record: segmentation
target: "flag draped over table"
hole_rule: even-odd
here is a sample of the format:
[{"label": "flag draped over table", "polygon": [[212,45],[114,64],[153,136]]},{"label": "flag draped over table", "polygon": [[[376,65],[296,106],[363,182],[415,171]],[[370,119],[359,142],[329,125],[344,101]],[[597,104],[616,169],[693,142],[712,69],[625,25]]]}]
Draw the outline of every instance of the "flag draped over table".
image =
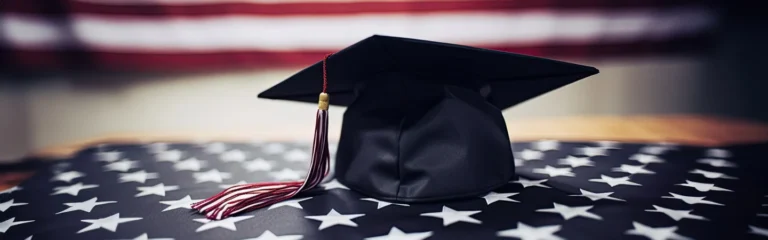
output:
[{"label": "flag draped over table", "polygon": [[121,69],[192,69],[230,67],[292,66],[315,62],[325,54],[333,52],[373,34],[389,35],[468,45],[549,57],[583,57],[640,54],[696,49],[701,40],[710,33],[716,22],[715,13],[693,0],[622,1],[608,0],[540,0],[518,1],[494,0],[186,0],[3,0],[0,4],[0,44],[2,65],[21,67],[56,67],[80,65]]},{"label": "flag draped over table", "polygon": [[308,166],[310,147],[304,143],[279,142],[257,143],[157,143],[142,145],[107,145],[83,150],[71,159],[53,163],[19,186],[0,192],[0,240],[89,239],[198,239],[365,240],[405,239],[418,240],[459,239],[588,240],[616,239],[629,240],[725,240],[768,239],[768,165],[764,160],[766,145],[733,146],[719,149],[655,143],[639,144],[608,142],[562,142],[545,140],[513,143],[517,176],[507,184],[483,196],[460,200],[415,204],[390,203],[362,195],[333,180],[312,191],[265,208],[214,221],[190,209],[190,204],[239,182],[288,181],[304,178]]}]

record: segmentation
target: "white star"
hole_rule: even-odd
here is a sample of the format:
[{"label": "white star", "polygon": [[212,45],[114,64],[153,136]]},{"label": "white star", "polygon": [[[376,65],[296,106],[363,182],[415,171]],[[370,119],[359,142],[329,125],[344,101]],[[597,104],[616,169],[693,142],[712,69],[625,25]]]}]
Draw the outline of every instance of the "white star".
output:
[{"label": "white star", "polygon": [[176,163],[173,166],[176,171],[199,171],[199,170],[207,165],[205,161],[197,159],[193,157]]},{"label": "white star", "polygon": [[707,164],[714,167],[729,167],[733,168],[738,166],[736,164],[726,160],[720,159],[700,159],[696,162],[703,164]]},{"label": "white star", "polygon": [[121,158],[123,153],[118,151],[111,151],[107,152],[99,152],[95,153],[97,162],[98,161],[109,162],[117,161]]},{"label": "white star", "polygon": [[348,189],[346,190],[350,189],[339,182],[335,179],[332,180],[322,185],[325,190],[329,190],[338,188],[341,189]]},{"label": "white star", "polygon": [[646,146],[640,149],[640,152],[655,155],[660,155],[664,153],[664,152],[668,150],[668,147],[664,146]]},{"label": "white star", "polygon": [[634,229],[627,230],[624,234],[633,235],[644,236],[652,240],[689,240],[690,238],[685,237],[675,233],[678,227],[667,227],[653,228],[642,224],[637,222],[632,222]]},{"label": "white star", "polygon": [[269,175],[278,181],[291,180],[296,180],[301,179],[302,175],[302,173],[288,168],[283,168],[283,169],[277,172],[270,172]]},{"label": "white star", "polygon": [[120,218],[120,213],[115,214],[105,218],[96,219],[92,219],[80,220],[83,222],[90,223],[90,225],[84,228],[76,233],[81,233],[90,231],[95,230],[101,228],[108,230],[112,232],[115,232],[119,224],[124,223],[140,220],[143,218]]},{"label": "white star", "polygon": [[505,230],[497,232],[497,236],[501,237],[505,237],[516,238],[523,240],[564,240],[560,237],[553,234],[561,230],[561,225],[552,225],[537,227],[530,226],[521,222],[517,222],[517,228]]},{"label": "white star", "polygon": [[157,179],[159,174],[155,173],[148,173],[144,170],[139,171],[131,173],[121,173],[119,177],[119,182],[123,183],[128,182],[134,182],[145,183],[147,179]]},{"label": "white star", "polygon": [[357,227],[356,223],[352,221],[352,219],[364,216],[364,214],[345,214],[343,215],[338,213],[335,209],[331,209],[331,210],[327,215],[307,216],[304,217],[313,220],[322,221],[318,229],[322,230],[332,226],[339,225],[344,225],[348,226]]},{"label": "white star", "polygon": [[657,212],[666,214],[668,216],[673,219],[677,221],[688,218],[688,219],[703,220],[708,220],[702,216],[691,214],[692,210],[678,210],[670,209],[654,205],[653,204],[654,209],[653,210],[649,209],[644,211],[649,212]]},{"label": "white star", "polygon": [[575,175],[571,170],[573,169],[569,168],[556,168],[549,165],[548,165],[544,167],[546,168],[541,168],[533,169],[533,172],[536,173],[548,175],[551,177],[562,176],[574,177]]},{"label": "white star", "polygon": [[641,186],[643,185],[629,181],[630,177],[623,177],[615,178],[604,175],[603,176],[602,174],[600,179],[589,179],[589,181],[594,182],[600,182],[605,183],[612,187],[614,187],[620,185]]},{"label": "white star", "polygon": [[584,197],[591,199],[589,200],[595,201],[603,199],[618,201],[625,201],[625,200],[617,198],[611,197],[609,196],[614,193],[613,192],[595,193],[582,189],[580,189],[581,195],[571,195],[569,196]]},{"label": "white star", "polygon": [[279,143],[269,143],[271,144],[264,145],[262,149],[263,152],[267,154],[276,154],[284,152],[286,148],[283,144]]},{"label": "white star", "polygon": [[283,158],[287,161],[294,162],[306,162],[310,160],[311,156],[307,153],[306,152],[299,149],[294,149],[290,151],[283,154]]},{"label": "white star", "polygon": [[686,180],[686,183],[679,184],[675,184],[677,185],[695,188],[697,190],[701,192],[718,191],[723,191],[732,192],[732,190],[730,190],[723,188],[718,187],[713,184],[702,183]]},{"label": "white star", "polygon": [[363,198],[360,200],[375,202],[377,203],[377,209],[380,209],[387,206],[391,205],[406,206],[410,206],[407,204],[394,203],[378,200],[379,199],[369,198]]},{"label": "white star", "polygon": [[210,154],[218,154],[222,153],[226,151],[226,144],[225,144],[221,142],[216,142],[208,144],[204,149],[204,152]]},{"label": "white star", "polygon": [[88,212],[90,213],[92,209],[96,206],[107,204],[116,203],[116,201],[108,201],[98,202],[98,199],[99,198],[95,197],[83,202],[68,203],[64,203],[64,205],[70,206],[68,208],[60,212],[56,213],[57,214],[58,214],[75,211],[79,210],[81,211]]},{"label": "white star", "polygon": [[750,225],[749,227],[750,229],[749,233],[759,235],[766,237],[768,237],[768,229],[758,227]]},{"label": "white star", "polygon": [[247,182],[242,180],[234,184],[229,184],[219,185],[220,188],[224,188],[224,189],[237,185],[247,184]]},{"label": "white star", "polygon": [[138,197],[150,195],[154,195],[165,196],[166,191],[172,191],[177,190],[180,188],[177,186],[166,186],[162,183],[156,185],[147,187],[137,187],[137,190],[140,191],[140,192],[134,196]]},{"label": "white star", "polygon": [[271,205],[268,209],[273,209],[285,206],[292,207],[299,209],[303,209],[303,208],[299,203],[303,201],[311,199],[313,197],[307,197],[305,198],[293,199],[279,202]]},{"label": "white star", "polygon": [[580,216],[592,219],[598,220],[602,220],[602,218],[595,214],[588,212],[589,209],[593,208],[593,206],[586,206],[572,207],[555,203],[553,203],[554,207],[549,209],[539,209],[535,211],[542,212],[555,213],[559,214],[566,220],[576,217]]},{"label": "white star", "polygon": [[522,151],[521,151],[516,158],[522,159],[526,161],[536,160],[540,160],[543,158],[544,154],[543,152],[531,150],[530,149],[526,149]]},{"label": "white star", "polygon": [[619,149],[619,147],[620,143],[616,141],[597,141],[596,144],[598,144],[599,147],[607,149]]},{"label": "white star", "polygon": [[136,238],[130,240],[175,240],[172,238],[149,238],[149,237],[147,233],[143,233],[143,234],[136,237]]},{"label": "white star", "polygon": [[601,147],[584,147],[576,149],[576,155],[584,155],[588,157],[603,156],[607,156],[606,149]]},{"label": "white star", "polygon": [[655,174],[655,172],[645,169],[645,165],[632,165],[622,164],[621,166],[617,168],[613,168],[612,171],[617,172],[625,172],[631,174]]},{"label": "white star", "polygon": [[77,196],[79,192],[79,191],[98,187],[100,185],[90,185],[92,184],[85,185],[82,183],[76,183],[76,184],[68,186],[56,187],[54,188],[55,192],[50,195],[68,194],[73,196]]},{"label": "white star", "polygon": [[216,169],[211,170],[204,172],[193,173],[193,177],[196,179],[196,183],[211,182],[221,183],[224,179],[228,179],[231,178],[231,174],[226,172],[221,172]]},{"label": "white star", "polygon": [[258,237],[254,238],[244,239],[245,240],[298,240],[303,238],[303,236],[301,235],[288,235],[276,236],[275,234],[268,230],[267,230]]},{"label": "white star", "polygon": [[714,172],[707,171],[698,169],[695,169],[691,171],[688,173],[699,174],[700,174],[707,178],[712,179],[716,179],[720,178],[725,179],[739,179],[722,173]]},{"label": "white star", "polygon": [[250,172],[259,171],[268,171],[272,170],[273,166],[272,162],[261,158],[257,158],[257,159],[251,161],[247,161],[243,163],[243,167],[248,171]]},{"label": "white star", "polygon": [[535,187],[550,188],[549,186],[541,184],[547,181],[549,179],[535,180],[529,180],[522,178],[518,178],[518,180],[513,182],[514,183],[518,183],[522,185],[524,189],[525,188],[530,187]]},{"label": "white star", "polygon": [[568,157],[559,160],[558,164],[563,165],[569,165],[573,168],[579,167],[582,166],[594,166],[594,162],[592,161],[587,157],[585,157],[581,158],[572,156],[568,156]]},{"label": "white star", "polygon": [[164,151],[159,153],[155,155],[157,161],[160,162],[177,162],[181,160],[183,152],[179,150],[172,150],[168,151]]},{"label": "white star", "polygon": [[238,149],[234,149],[220,154],[219,159],[224,162],[244,162],[246,159],[246,153]]},{"label": "white star", "polygon": [[178,200],[166,201],[160,201],[161,204],[164,204],[169,206],[162,211],[163,212],[180,208],[185,209],[191,209],[191,204],[203,200],[201,199],[193,199],[188,195],[186,195],[186,196]]},{"label": "white star", "polygon": [[641,154],[635,154],[633,155],[628,159],[633,160],[639,162],[645,165],[645,164],[656,163],[664,163],[664,160],[655,155],[644,154],[640,153]]},{"label": "white star", "polygon": [[722,204],[707,200],[704,200],[705,197],[698,197],[686,196],[673,193],[669,194],[673,196],[662,196],[662,198],[677,199],[681,200],[688,204],[705,204],[712,205],[725,206]]},{"label": "white star", "polygon": [[11,207],[18,206],[27,205],[27,203],[21,203],[23,202],[15,203],[14,204],[14,199],[11,199],[11,200],[1,203],[0,204],[0,212],[4,212],[10,208]]},{"label": "white star", "polygon": [[559,146],[559,142],[554,140],[543,140],[532,143],[532,147],[537,150],[541,151],[558,150]]},{"label": "white star", "polygon": [[30,236],[26,238],[24,239],[26,240],[32,240],[32,237],[34,236]]},{"label": "white star", "polygon": [[718,158],[722,159],[723,158],[727,158],[731,157],[731,153],[727,150],[723,149],[708,149],[705,154],[706,157]]},{"label": "white star", "polygon": [[31,222],[34,222],[34,220],[25,221],[21,221],[15,222],[15,217],[13,217],[9,219],[2,222],[0,222],[0,233],[6,233],[9,229],[9,228],[14,226],[23,224]]},{"label": "white star", "polygon": [[420,216],[427,216],[431,217],[442,218],[444,226],[447,226],[457,222],[465,222],[477,224],[481,224],[481,221],[477,220],[470,216],[481,212],[482,211],[457,211],[446,206],[443,206],[442,211],[440,212],[424,213]]},{"label": "white star", "polygon": [[9,194],[16,191],[22,190],[23,188],[16,186],[0,191],[0,194],[4,194],[8,193]]},{"label": "white star", "polygon": [[515,202],[519,202],[519,201],[512,199],[508,198],[516,195],[520,193],[501,193],[491,192],[481,198],[485,199],[487,205],[489,205],[493,203],[498,201]]},{"label": "white star", "polygon": [[237,230],[235,223],[254,217],[255,216],[232,216],[225,218],[221,220],[212,220],[204,218],[200,219],[193,219],[197,222],[204,223],[200,227],[196,229],[196,232],[206,231],[207,230],[218,227],[224,228],[233,231]]},{"label": "white star", "polygon": [[57,174],[52,180],[53,181],[63,181],[68,183],[77,178],[79,178],[84,176],[86,175],[82,173],[77,171],[69,171],[67,172],[62,172]]},{"label": "white star", "polygon": [[157,142],[155,143],[148,144],[144,147],[148,148],[148,152],[153,153],[151,154],[156,154],[167,150],[168,146],[168,144],[167,143]]},{"label": "white star", "polygon": [[424,232],[405,233],[396,227],[392,227],[387,235],[366,238],[363,240],[422,240],[431,236],[432,236],[432,231]]},{"label": "white star", "polygon": [[133,168],[137,168],[138,166],[138,162],[136,161],[131,160],[127,159],[124,159],[119,161],[113,162],[104,166],[106,172],[107,171],[118,171],[125,172]]}]

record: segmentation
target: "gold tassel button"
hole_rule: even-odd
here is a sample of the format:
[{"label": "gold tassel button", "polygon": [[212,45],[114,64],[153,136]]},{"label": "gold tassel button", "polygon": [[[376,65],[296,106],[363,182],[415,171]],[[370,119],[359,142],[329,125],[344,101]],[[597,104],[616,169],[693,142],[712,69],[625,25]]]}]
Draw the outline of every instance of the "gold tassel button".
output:
[{"label": "gold tassel button", "polygon": [[320,110],[328,110],[329,106],[329,95],[326,93],[322,93],[319,95],[319,99],[318,106]]}]

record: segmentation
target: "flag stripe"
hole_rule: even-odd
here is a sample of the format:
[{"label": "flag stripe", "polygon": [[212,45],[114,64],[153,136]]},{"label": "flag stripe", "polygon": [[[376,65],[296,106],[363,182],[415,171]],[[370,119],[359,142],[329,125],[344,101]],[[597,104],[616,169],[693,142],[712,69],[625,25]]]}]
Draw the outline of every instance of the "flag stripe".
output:
[{"label": "flag stripe", "polygon": [[294,15],[332,15],[378,13],[425,13],[448,12],[485,11],[511,11],[544,10],[553,8],[562,9],[580,9],[584,10],[593,9],[605,11],[640,8],[676,7],[698,5],[699,1],[689,0],[653,1],[558,1],[545,0],[515,1],[480,0],[474,1],[456,0],[414,1],[259,1],[255,0],[245,1],[204,1],[200,0],[186,1],[122,1],[100,0],[69,0],[62,3],[52,5],[49,1],[9,1],[1,7],[4,12],[15,13],[60,14],[66,15],[80,13],[134,16],[161,16],[170,17],[215,16],[239,14],[281,16]]},{"label": "flag stripe", "polygon": [[352,16],[317,17],[288,17],[277,20],[269,17],[237,16],[181,19],[127,18],[80,14],[69,17],[69,25],[62,24],[60,20],[19,14],[7,14],[2,17],[2,29],[6,44],[19,49],[54,49],[79,45],[92,49],[120,52],[166,52],[257,51],[295,51],[340,49],[373,34],[400,36],[471,45],[515,45],[526,46],[548,44],[616,43],[641,40],[668,40],[697,34],[709,29],[713,23],[712,14],[704,9],[685,8],[661,12],[639,10],[596,14],[578,11],[541,11],[521,12],[516,14],[492,12],[426,14],[420,15],[372,14]]},{"label": "flag stripe", "polygon": [[[165,70],[198,70],[233,69],[255,67],[297,67],[317,62],[327,54],[335,51],[334,48],[324,50],[290,51],[221,51],[206,53],[189,53],[161,52],[149,53],[93,51],[89,52],[75,51],[52,51],[18,50],[8,52],[12,61],[5,64],[8,66],[28,67],[37,68],[65,68],[82,67],[87,68],[102,67],[110,69]],[[528,55],[564,58],[599,57],[620,55],[625,56],[635,56],[659,52],[674,53],[688,52],[704,49],[706,42],[698,41],[703,35],[697,35],[686,38],[682,38],[669,41],[638,41],[616,44],[598,44],[564,45],[548,44],[524,46],[515,45],[499,46],[477,46]]]},{"label": "flag stripe", "polygon": [[681,43],[691,44],[701,40],[695,37],[707,36],[717,20],[711,9],[696,6],[692,0],[656,1],[555,1],[437,0],[419,1],[397,0],[365,1],[335,0],[278,1],[270,0],[72,0],[52,2],[38,0],[20,1],[6,1],[0,8],[4,14],[0,16],[0,63],[7,66],[54,67],[87,65],[97,67],[155,69],[205,69],[226,67],[281,66],[312,63],[327,53],[334,52],[375,34],[414,38],[503,50],[545,57],[584,57],[678,51],[694,48]]}]

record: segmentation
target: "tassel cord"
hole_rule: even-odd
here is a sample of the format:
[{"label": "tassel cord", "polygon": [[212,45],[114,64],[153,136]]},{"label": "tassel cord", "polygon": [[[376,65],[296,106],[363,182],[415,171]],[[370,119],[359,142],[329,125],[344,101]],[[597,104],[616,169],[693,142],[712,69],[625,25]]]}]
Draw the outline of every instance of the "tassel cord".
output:
[{"label": "tassel cord", "polygon": [[[329,154],[326,136],[327,128],[327,110],[318,110],[317,123],[318,127],[315,134],[316,140],[313,146],[313,160],[310,166],[310,173],[307,178],[299,188],[285,195],[279,196],[285,193],[287,189],[277,189],[273,190],[268,193],[262,193],[257,196],[250,196],[239,201],[233,202],[229,204],[222,205],[223,207],[211,212],[212,217],[226,216],[240,212],[259,208],[292,198],[300,192],[314,188],[326,177],[330,170],[329,161]],[[248,193],[240,193],[236,195],[244,195]],[[233,196],[230,199],[237,197]]]},{"label": "tassel cord", "polygon": [[240,212],[261,208],[282,201],[289,199],[302,192],[313,188],[320,184],[330,171],[330,167],[329,163],[330,159],[327,141],[327,110],[319,109],[317,115],[312,157],[308,174],[305,181],[260,183],[245,184],[230,187],[219,193],[209,198],[191,205],[193,208],[204,213],[208,218],[218,220]]},{"label": "tassel cord", "polygon": [[323,59],[323,79],[322,92],[319,97],[318,108],[316,116],[315,129],[313,140],[311,160],[307,176],[303,181],[254,183],[232,186],[211,197],[192,204],[191,208],[205,214],[208,219],[219,220],[241,212],[265,207],[291,198],[301,193],[317,187],[330,174],[330,158],[328,142],[328,116],[329,98],[327,92],[328,85],[326,63],[330,54]]}]

